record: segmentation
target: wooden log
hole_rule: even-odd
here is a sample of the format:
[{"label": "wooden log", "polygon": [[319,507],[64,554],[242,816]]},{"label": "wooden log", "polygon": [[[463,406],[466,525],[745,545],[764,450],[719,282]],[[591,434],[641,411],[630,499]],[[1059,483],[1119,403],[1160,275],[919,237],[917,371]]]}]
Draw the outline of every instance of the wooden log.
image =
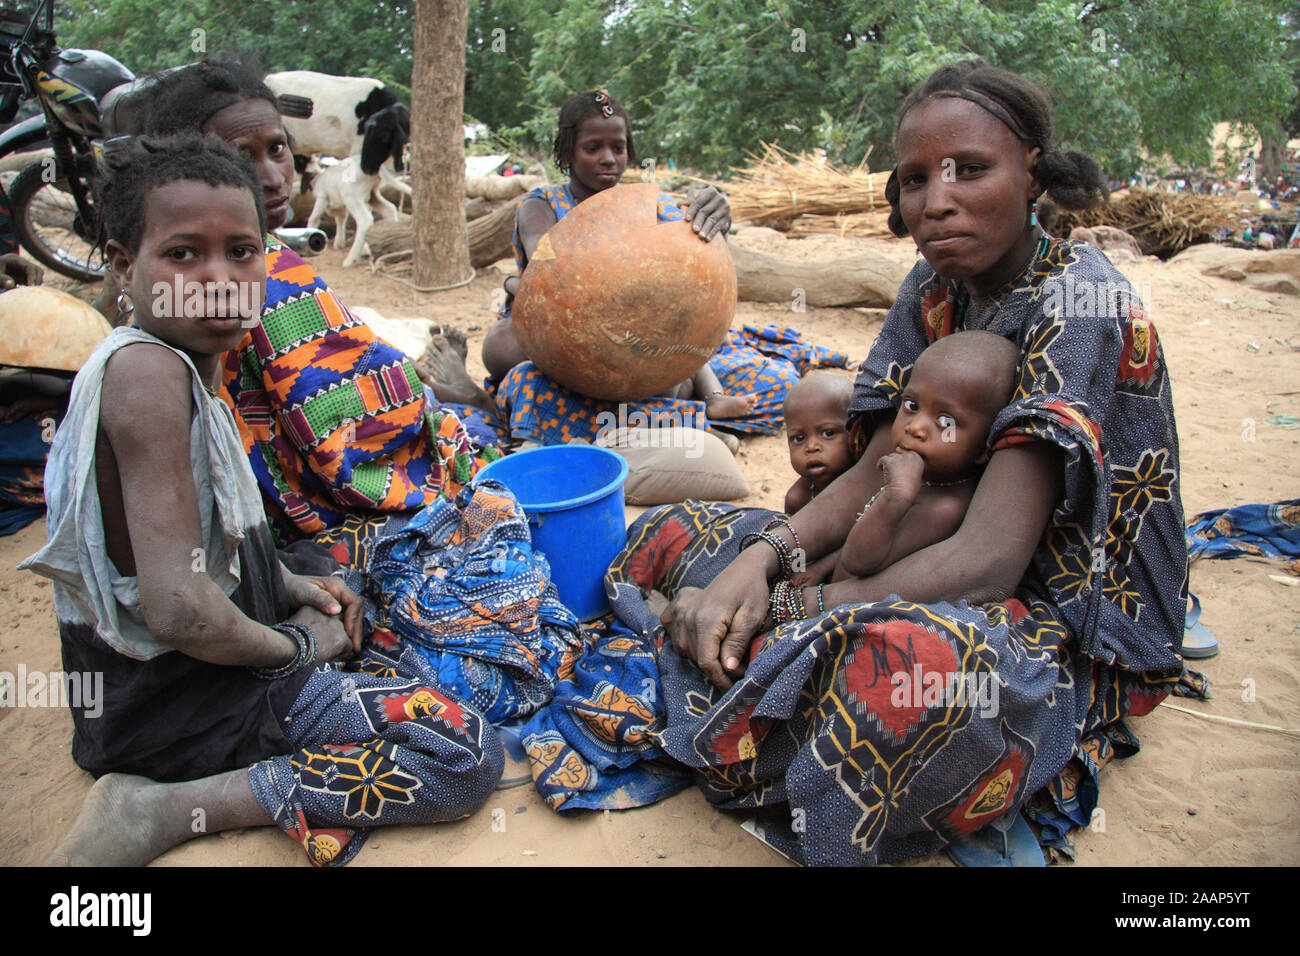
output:
[{"label": "wooden log", "polygon": [[521,175],[507,177],[494,174],[465,177],[465,195],[470,198],[481,197],[496,201],[510,199],[527,192],[541,185],[546,185],[545,177]]},{"label": "wooden log", "polygon": [[[468,240],[471,264],[475,268],[482,268],[504,258],[513,258],[512,244],[515,210],[522,197],[517,197],[515,201],[505,204],[486,215],[467,224]],[[367,233],[367,240],[374,260],[390,253],[414,250],[412,219],[376,222]]]},{"label": "wooden log", "polygon": [[465,208],[467,221],[472,221],[490,213],[493,208],[492,202],[483,197],[475,197],[466,201]]},{"label": "wooden log", "polygon": [[868,255],[816,261],[782,259],[760,253],[729,243],[737,275],[739,300],[792,303],[797,300],[801,289],[804,303],[812,307],[855,306],[886,308],[891,307],[909,267]]}]

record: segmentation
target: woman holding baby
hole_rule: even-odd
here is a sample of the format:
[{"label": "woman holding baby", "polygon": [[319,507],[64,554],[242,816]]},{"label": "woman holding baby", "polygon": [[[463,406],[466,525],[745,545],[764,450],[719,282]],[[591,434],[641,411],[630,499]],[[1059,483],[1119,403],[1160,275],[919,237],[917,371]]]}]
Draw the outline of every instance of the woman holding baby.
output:
[{"label": "woman holding baby", "polygon": [[[1176,434],[1167,368],[1153,328],[1136,296],[1121,290],[1080,315],[1052,291],[1069,275],[1074,287],[1127,290],[1128,283],[1095,247],[1049,237],[1037,226],[1036,202],[1045,191],[1066,208],[1090,206],[1105,195],[1099,168],[1089,157],[1055,149],[1049,102],[1033,83],[973,60],[939,69],[907,98],[899,114],[897,167],[889,181],[892,230],[915,239],[920,255],[857,378],[849,419],[860,453],[857,463],[791,518],[719,507],[652,510],[629,530],[629,548],[611,570],[620,591],[619,615],[659,634],[666,721],[659,740],[666,753],[697,770],[703,791],[719,808],[769,808],[789,822],[768,838],[805,863],[860,864],[908,859],[966,839],[990,825],[1004,831],[1019,823],[1022,807],[1043,827],[1042,842],[1064,850],[1067,830],[1090,820],[1101,765],[1138,749],[1122,718],[1148,713],[1180,681],[1186,571]],[[983,330],[1013,342],[1018,354],[1009,404],[979,422],[977,473],[944,474],[940,454],[895,421],[926,412],[909,391],[914,364],[929,344],[962,330]],[[887,501],[904,512],[930,494],[965,481],[970,487],[946,531],[877,563],[868,575],[838,573],[821,587],[793,587],[787,579],[837,549]],[[625,584],[676,592],[659,630]]]}]

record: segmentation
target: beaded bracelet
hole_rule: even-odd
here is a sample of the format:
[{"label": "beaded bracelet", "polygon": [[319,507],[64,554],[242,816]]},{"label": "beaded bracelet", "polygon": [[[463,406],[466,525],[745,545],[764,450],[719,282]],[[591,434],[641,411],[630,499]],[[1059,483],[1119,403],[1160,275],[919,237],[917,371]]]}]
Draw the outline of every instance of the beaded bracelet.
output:
[{"label": "beaded bracelet", "polygon": [[779,536],[769,531],[764,530],[759,532],[747,534],[741,540],[740,551],[744,550],[757,541],[764,541],[776,552],[779,563],[780,578],[789,578],[793,572],[793,554],[788,544]]},{"label": "beaded bracelet", "polygon": [[772,518],[761,530],[768,533],[775,526],[784,526],[789,532],[793,541],[795,550],[802,550],[799,537],[788,518],[783,515]]},{"label": "beaded bracelet", "polygon": [[282,678],[314,663],[317,650],[314,635],[309,627],[295,622],[286,621],[270,626],[276,631],[294,639],[297,648],[294,658],[286,664],[276,668],[264,668],[250,667],[249,669],[255,676],[267,680],[274,680]]},{"label": "beaded bracelet", "polygon": [[769,599],[769,614],[774,622],[778,624],[805,619],[807,615],[803,605],[802,589],[793,585],[788,581],[784,580],[777,583],[772,589]]},{"label": "beaded bracelet", "polygon": [[884,489],[882,487],[868,500],[862,509],[857,515],[855,521],[860,520],[875,502]]},{"label": "beaded bracelet", "polygon": [[823,597],[824,584],[818,584],[816,591],[818,610],[819,615],[825,614],[825,609]]}]

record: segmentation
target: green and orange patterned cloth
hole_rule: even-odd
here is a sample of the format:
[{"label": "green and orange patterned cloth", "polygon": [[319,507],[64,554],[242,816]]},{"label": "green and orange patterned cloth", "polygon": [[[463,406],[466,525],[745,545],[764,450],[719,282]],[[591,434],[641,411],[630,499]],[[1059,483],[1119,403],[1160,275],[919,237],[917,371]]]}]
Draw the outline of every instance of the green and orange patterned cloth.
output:
[{"label": "green and orange patterned cloth", "polygon": [[311,266],[272,237],[267,237],[265,303],[261,323],[225,358],[221,394],[233,413],[276,533],[284,540],[312,535],[339,526],[351,515],[417,509],[443,496],[454,496],[484,462],[500,456],[494,448],[478,452],[455,414],[432,405],[409,357],[384,341],[345,308]]}]

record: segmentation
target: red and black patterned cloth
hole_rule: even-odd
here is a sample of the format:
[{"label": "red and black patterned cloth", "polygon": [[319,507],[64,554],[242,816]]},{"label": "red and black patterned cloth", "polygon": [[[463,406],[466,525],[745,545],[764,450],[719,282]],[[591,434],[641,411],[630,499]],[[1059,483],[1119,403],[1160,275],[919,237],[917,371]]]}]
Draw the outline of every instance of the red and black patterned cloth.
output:
[{"label": "red and black patterned cloth", "polygon": [[[1153,326],[1126,280],[1098,250],[1084,244],[1051,239],[1020,278],[988,299],[971,299],[960,282],[941,281],[923,261],[911,271],[857,380],[852,416],[861,421],[896,408],[914,361],[932,340],[960,329],[987,329],[1015,341],[1023,354],[1017,391],[988,436],[991,450],[1026,441],[1046,441],[1062,451],[1064,493],[1013,600],[988,605],[916,604],[897,597],[871,605],[846,605],[755,637],[746,675],[725,693],[711,686],[695,665],[676,656],[642,593],[705,586],[734,559],[742,535],[766,523],[771,513],[690,502],[651,510],[637,520],[607,579],[616,613],[643,649],[658,656],[659,684],[635,689],[653,713],[644,723],[657,750],[692,768],[707,798],[724,809],[776,808],[786,826],[767,826],[768,839],[807,864],[874,864],[921,856],[1023,808],[1042,825],[1044,844],[1069,854],[1068,830],[1088,823],[1097,802],[1099,769],[1111,758],[1135,753],[1139,745],[1124,719],[1148,713],[1169,693],[1201,694],[1206,684],[1180,660],[1187,568],[1178,480],[1178,449],[1167,366]],[[540,747],[532,756],[539,790],[548,779]]]}]

